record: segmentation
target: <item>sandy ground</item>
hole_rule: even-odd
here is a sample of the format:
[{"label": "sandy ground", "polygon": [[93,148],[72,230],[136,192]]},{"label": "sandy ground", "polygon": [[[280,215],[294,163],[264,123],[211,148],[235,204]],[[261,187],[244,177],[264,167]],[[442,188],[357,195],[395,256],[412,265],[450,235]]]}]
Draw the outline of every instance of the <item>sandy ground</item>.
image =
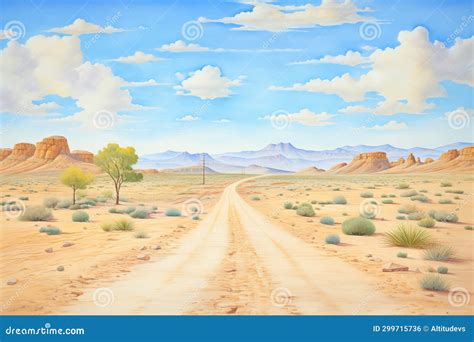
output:
[{"label": "sandy ground", "polygon": [[[188,217],[165,217],[161,211],[149,219],[135,221],[151,235],[149,239],[135,239],[132,232],[102,232],[99,223],[119,214],[108,214],[109,203],[88,209],[93,219],[88,223],[71,223],[71,210],[54,210],[55,224],[66,232],[55,237],[37,233],[42,223],[9,221],[2,212],[1,277],[3,312],[17,314],[361,314],[455,314],[472,313],[472,302],[458,307],[448,304],[449,293],[420,290],[419,278],[428,272],[428,267],[449,266],[449,273],[445,276],[454,287],[462,287],[472,296],[473,280],[472,231],[464,230],[464,226],[473,223],[472,197],[473,183],[471,176],[374,176],[369,177],[273,176],[238,180],[244,176],[210,176],[209,185],[200,186],[196,176],[149,175],[143,183],[130,185],[124,192],[130,202],[156,205],[160,208],[177,207],[189,198],[199,198],[205,208],[200,220],[192,220]],[[448,262],[425,261],[421,257],[421,251],[385,246],[382,234],[397,225],[396,212],[401,204],[414,202],[399,196],[401,190],[395,189],[395,185],[408,179],[412,189],[423,190],[436,203],[439,198],[451,198],[455,204],[444,205],[416,202],[419,208],[456,210],[460,218],[459,224],[440,223],[429,231],[439,240],[456,248],[456,259]],[[342,235],[341,222],[348,217],[358,216],[361,191],[371,191],[379,202],[382,194],[395,194],[394,204],[381,205],[381,210],[375,221],[377,233],[372,236],[362,237]],[[68,192],[49,177],[26,181],[17,179],[3,180],[2,192],[21,197],[28,190],[36,189],[37,193],[29,193],[29,203],[41,202],[46,193],[64,196]],[[310,218],[297,216],[295,211],[282,209],[285,201],[301,202],[330,200],[337,195],[345,195],[348,205],[314,205],[318,216]],[[396,262],[411,267],[409,272],[386,273],[380,271],[385,262]],[[339,245],[326,245],[323,238],[329,233],[339,233],[343,242]],[[337,223],[329,227],[319,223],[320,216],[332,216]],[[105,178],[96,184],[90,193],[99,192],[106,183]],[[445,189],[464,189],[464,194],[445,194]],[[137,260],[137,254],[147,254],[152,258],[148,261]],[[448,180],[454,184],[449,188],[440,188],[440,182]],[[408,251],[408,258],[402,259],[395,257],[399,251]],[[19,280],[15,286],[6,285],[7,280],[13,278]],[[72,247],[60,247],[65,240],[75,242]],[[44,253],[46,247],[54,247],[54,253]],[[65,272],[56,271],[57,265],[64,265]],[[443,197],[434,197],[438,191]]]}]

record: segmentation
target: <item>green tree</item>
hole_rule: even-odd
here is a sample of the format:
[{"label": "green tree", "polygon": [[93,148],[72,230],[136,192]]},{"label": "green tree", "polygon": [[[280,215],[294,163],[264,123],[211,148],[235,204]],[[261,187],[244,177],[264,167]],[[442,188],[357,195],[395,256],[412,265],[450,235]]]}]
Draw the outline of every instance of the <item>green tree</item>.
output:
[{"label": "green tree", "polygon": [[138,161],[138,157],[133,147],[121,147],[117,144],[111,143],[99,151],[94,160],[95,164],[110,176],[114,183],[116,198],[116,204],[119,204],[120,198],[120,191],[121,187],[124,182],[137,182],[143,180],[143,175],[134,171],[131,167]]},{"label": "green tree", "polygon": [[78,167],[74,166],[71,166],[63,172],[59,180],[65,185],[73,189],[73,205],[76,201],[76,190],[80,189],[84,189],[94,180],[94,176],[90,173],[87,173]]}]

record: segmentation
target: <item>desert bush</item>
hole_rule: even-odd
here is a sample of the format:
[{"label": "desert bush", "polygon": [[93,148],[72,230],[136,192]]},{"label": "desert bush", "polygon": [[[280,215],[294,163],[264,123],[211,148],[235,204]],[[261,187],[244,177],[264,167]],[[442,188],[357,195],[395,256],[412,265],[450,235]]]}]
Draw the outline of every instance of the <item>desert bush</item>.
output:
[{"label": "desert bush", "polygon": [[99,203],[106,203],[108,200],[108,198],[102,196],[98,196],[94,199]]},{"label": "desert bush", "polygon": [[454,213],[449,213],[442,211],[434,211],[432,214],[434,219],[439,222],[445,222],[454,223],[458,221],[458,216]]},{"label": "desert bush", "polygon": [[391,198],[395,198],[397,196],[394,194],[389,194],[390,199]]},{"label": "desert bush", "polygon": [[423,203],[427,203],[429,202],[429,198],[427,196],[423,195],[416,195],[409,198],[413,201],[418,201]]},{"label": "desert bush", "polygon": [[67,199],[63,199],[58,202],[56,206],[57,209],[65,209],[69,208],[72,204],[72,201]]},{"label": "desert bush", "polygon": [[446,190],[445,193],[460,194],[464,194],[464,191],[462,190]]},{"label": "desert bush", "polygon": [[181,216],[181,211],[178,209],[174,208],[170,208],[166,210],[165,213],[166,216],[170,216],[174,217]]},{"label": "desert bush", "polygon": [[437,203],[442,204],[453,204],[452,200],[448,199],[442,199]]},{"label": "desert bush", "polygon": [[52,213],[50,209],[40,205],[39,206],[35,206],[27,207],[19,218],[19,220],[24,221],[47,221],[53,218]]},{"label": "desert bush", "polygon": [[400,189],[408,189],[410,188],[409,184],[405,183],[401,183],[395,188]]},{"label": "desert bush", "polygon": [[399,252],[398,254],[397,252],[397,257],[400,258],[407,258],[408,254],[405,252]]},{"label": "desert bush", "polygon": [[371,192],[362,192],[360,195],[360,197],[365,198],[371,198],[373,197],[373,193]]},{"label": "desert bush", "polygon": [[465,226],[464,229],[467,230],[472,230],[470,231],[474,230],[474,227],[469,225],[467,226]]},{"label": "desert bush", "polygon": [[70,206],[69,209],[72,210],[76,210],[81,209],[81,205],[77,204],[74,204]]},{"label": "desert bush", "polygon": [[102,223],[101,225],[101,229],[107,232],[112,231],[114,227],[113,223],[107,222],[106,223]]},{"label": "desert bush", "polygon": [[136,209],[135,207],[127,207],[127,208],[120,211],[118,212],[120,213],[124,213],[129,214],[133,213]]},{"label": "desert bush", "polygon": [[342,229],[345,235],[372,235],[376,229],[374,224],[369,220],[365,218],[361,217],[355,217],[347,220],[342,223]]},{"label": "desert bush", "polygon": [[101,195],[102,196],[108,199],[113,199],[114,197],[114,196],[113,192],[109,190],[106,190],[102,192]]},{"label": "desert bush", "polygon": [[401,220],[406,220],[406,216],[404,215],[398,215],[397,214],[396,219]]},{"label": "desert bush", "polygon": [[447,182],[441,182],[440,186],[443,187],[451,187],[452,185],[451,183]]},{"label": "desert bush", "polygon": [[438,196],[442,196],[442,194],[440,193],[436,193],[433,195]]},{"label": "desert bush", "polygon": [[23,201],[28,201],[29,199],[30,198],[26,196],[22,196],[18,198]]},{"label": "desert bush", "polygon": [[325,217],[321,217],[320,222],[322,224],[329,225],[333,225],[335,222],[333,218],[328,216],[323,216]]},{"label": "desert bush", "polygon": [[394,203],[393,200],[389,199],[386,199],[382,200],[382,203],[385,204],[393,204]]},{"label": "desert bush", "polygon": [[385,242],[391,246],[405,247],[410,248],[425,248],[432,245],[433,241],[431,236],[428,231],[415,227],[403,224],[399,224],[396,229],[385,233]]},{"label": "desert bush", "polygon": [[444,266],[440,266],[437,268],[437,272],[441,274],[447,274],[448,272],[448,267]]},{"label": "desert bush", "polygon": [[382,198],[386,198],[389,197],[385,194],[382,194],[381,197]]},{"label": "desert bush", "polygon": [[80,198],[85,198],[87,195],[87,191],[83,190],[78,190],[76,193],[77,198],[82,199]]},{"label": "desert bush", "polygon": [[414,190],[408,190],[410,191],[405,191],[400,194],[400,197],[410,197],[418,195],[418,192]]},{"label": "desert bush", "polygon": [[445,280],[440,277],[440,276],[436,275],[428,274],[430,275],[426,275],[421,279],[420,284],[422,288],[426,290],[439,291],[447,291],[449,288],[449,286]]},{"label": "desert bush", "polygon": [[313,200],[309,203],[313,204],[313,205],[318,203],[317,200]]},{"label": "desert bush", "polygon": [[144,219],[148,218],[148,212],[145,210],[136,210],[129,215],[133,218]]},{"label": "desert bush", "polygon": [[423,189],[418,192],[422,193],[428,193],[428,190],[424,189]]},{"label": "desert bush", "polygon": [[340,237],[338,235],[334,234],[331,234],[326,236],[325,241],[328,244],[334,244],[336,245],[340,243]]},{"label": "desert bush", "polygon": [[409,204],[401,206],[398,210],[398,212],[404,214],[408,214],[416,212],[418,212],[418,208],[415,205]]},{"label": "desert bush", "polygon": [[435,220],[434,220],[430,217],[425,217],[418,222],[418,226],[426,228],[433,228],[435,225]]},{"label": "desert bush", "polygon": [[299,205],[296,211],[297,215],[303,216],[306,217],[311,217],[315,216],[315,212],[311,204],[309,203],[303,203]]},{"label": "desert bush", "polygon": [[58,235],[62,233],[60,228],[52,226],[49,226],[45,227],[41,227],[39,231],[41,233],[45,233],[48,235]]},{"label": "desert bush", "polygon": [[140,239],[149,238],[149,235],[143,230],[139,230],[141,231],[137,231],[134,235],[134,237]]},{"label": "desert bush", "polygon": [[112,228],[113,230],[122,231],[130,231],[134,230],[135,224],[134,226],[134,222],[128,219],[124,218],[114,222]]},{"label": "desert bush", "polygon": [[339,205],[343,205],[347,204],[347,201],[345,197],[343,196],[337,196],[333,198],[333,203]]},{"label": "desert bush", "polygon": [[424,251],[423,257],[425,260],[444,261],[448,260],[454,256],[454,249],[451,247],[447,246],[443,246],[437,245],[439,246],[433,246]]},{"label": "desert bush", "polygon": [[283,206],[285,210],[286,209],[292,209],[293,207],[293,203],[291,202],[285,202]]},{"label": "desert bush", "polygon": [[259,201],[262,199],[258,196],[253,196],[251,199],[254,201]]},{"label": "desert bush", "polygon": [[89,220],[89,216],[87,212],[83,211],[77,211],[72,214],[72,221],[75,222],[88,222]]},{"label": "desert bush", "polygon": [[86,198],[88,199],[84,199],[77,202],[78,204],[83,205],[94,206],[98,203],[97,202],[95,199],[91,198]]},{"label": "desert bush", "polygon": [[112,214],[119,213],[119,210],[116,208],[111,208],[107,211],[110,213],[114,213]]},{"label": "desert bush", "polygon": [[420,220],[425,217],[425,216],[424,212],[420,211],[416,212],[414,212],[407,215],[407,217],[409,220],[413,220],[417,221]]},{"label": "desert bush", "polygon": [[43,200],[43,205],[47,208],[55,208],[59,201],[59,199],[55,197],[48,197]]}]

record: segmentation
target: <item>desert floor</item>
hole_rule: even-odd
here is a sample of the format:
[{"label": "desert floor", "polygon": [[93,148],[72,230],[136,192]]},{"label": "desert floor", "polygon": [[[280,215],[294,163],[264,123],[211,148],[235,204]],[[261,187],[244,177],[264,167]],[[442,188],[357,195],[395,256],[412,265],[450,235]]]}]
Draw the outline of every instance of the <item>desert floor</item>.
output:
[{"label": "desert floor", "polygon": [[[72,222],[70,209],[54,209],[52,222],[24,222],[17,219],[14,212],[0,211],[1,221],[0,271],[1,309],[3,314],[350,314],[464,314],[473,312],[473,305],[469,298],[473,292],[473,231],[463,228],[474,223],[473,200],[474,178],[468,175],[274,176],[254,177],[243,175],[209,175],[207,185],[201,185],[199,175],[147,174],[143,182],[127,184],[122,193],[125,202],[118,208],[155,206],[159,209],[146,219],[133,219],[124,214],[112,214],[107,211],[115,206],[112,200],[85,209],[90,215],[90,222]],[[437,222],[434,228],[426,228],[437,241],[454,249],[455,257],[448,261],[424,261],[422,250],[387,246],[383,234],[401,223],[416,225],[416,221],[396,219],[397,211],[404,204],[414,204],[422,211],[433,209],[456,213],[460,217],[457,223]],[[39,205],[46,197],[70,198],[71,191],[59,183],[57,174],[2,176],[0,185],[1,201],[18,200],[26,196],[25,205]],[[350,236],[342,234],[341,223],[347,218],[359,216],[361,205],[367,199],[359,197],[362,192],[371,192],[376,203],[377,217],[372,220],[378,230],[371,236]],[[450,272],[441,275],[455,291],[428,291],[420,289],[419,280],[439,266],[447,266]],[[190,216],[172,217],[164,215],[167,208],[181,208],[190,201],[200,203],[202,210],[197,221]],[[101,224],[124,217],[134,221],[136,231],[108,232],[102,230]],[[295,211],[282,207],[287,200],[295,204],[314,201],[315,217],[298,216]],[[111,182],[102,175],[86,191],[86,197],[96,197],[111,189]],[[431,199],[428,204],[400,196],[405,190],[396,188],[401,182]],[[390,261],[410,267],[408,272],[382,272],[382,266]],[[49,236],[38,231],[48,224],[61,228],[62,234]],[[337,245],[327,245],[324,238],[329,234],[338,234],[342,241]],[[346,205],[323,204],[342,194],[348,200]],[[322,216],[331,216],[336,222],[332,225],[320,224]],[[137,231],[145,231],[148,238],[135,238]],[[438,204],[440,199],[450,199],[453,204]],[[408,258],[397,258],[398,252],[407,252]],[[383,204],[382,199],[393,199],[394,204]],[[441,187],[441,182],[451,182],[451,187]],[[65,241],[74,243],[68,247],[62,247]],[[16,285],[6,284],[16,278]],[[54,248],[52,253],[44,252],[48,248]],[[451,190],[463,190],[456,194]]]}]

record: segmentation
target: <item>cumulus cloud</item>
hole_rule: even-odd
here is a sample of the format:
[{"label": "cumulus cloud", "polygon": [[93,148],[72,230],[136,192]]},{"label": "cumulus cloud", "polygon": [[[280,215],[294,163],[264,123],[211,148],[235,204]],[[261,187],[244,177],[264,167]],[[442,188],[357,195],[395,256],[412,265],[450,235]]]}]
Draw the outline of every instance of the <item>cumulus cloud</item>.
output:
[{"label": "cumulus cloud", "polygon": [[59,33],[76,36],[88,34],[107,33],[105,34],[112,33],[121,32],[125,31],[124,29],[116,28],[110,25],[103,27],[99,25],[87,22],[84,19],[78,18],[72,24],[62,27],[53,28],[48,31],[50,32]]},{"label": "cumulus cloud", "polygon": [[[335,116],[334,115],[324,112],[317,114],[307,108],[303,108],[299,112],[284,114],[278,114],[278,116],[283,115],[287,117],[289,121],[293,122],[298,123],[305,126],[325,126],[334,124],[335,123],[328,121]],[[259,119],[267,120],[275,120],[275,114],[271,115],[267,115]]]},{"label": "cumulus cloud", "polygon": [[219,53],[230,52],[288,52],[294,52],[301,51],[301,49],[288,49],[290,48],[282,49],[240,49],[218,48],[211,48],[198,45],[200,44],[191,43],[187,43],[181,40],[179,40],[173,43],[163,45],[159,48],[157,50],[165,52],[177,53],[196,52],[215,52]]},{"label": "cumulus cloud", "polygon": [[376,114],[389,115],[398,113],[419,114],[435,106],[426,101],[430,98],[445,96],[445,92],[440,83],[447,80],[460,84],[473,86],[472,69],[472,52],[474,48],[474,37],[466,39],[457,38],[453,46],[449,47],[438,41],[431,43],[427,29],[423,27],[418,27],[411,31],[401,31],[398,36],[399,45],[393,48],[377,49],[369,56],[371,64],[368,72],[358,77],[354,77],[347,73],[330,79],[312,79],[305,83],[297,83],[287,87],[273,86],[269,89],[276,90],[303,91],[330,94],[336,94],[346,101],[351,102],[365,100],[368,92],[376,92],[385,99],[372,108],[361,106],[354,106],[347,108],[346,112],[364,111]]},{"label": "cumulus cloud", "polygon": [[190,122],[199,120],[200,118],[196,116],[190,115],[186,115],[184,116],[176,119],[177,121]]},{"label": "cumulus cloud", "polygon": [[397,130],[406,129],[407,127],[406,123],[402,122],[398,122],[393,120],[386,123],[387,124],[379,125],[375,125],[371,127],[365,127],[366,129],[373,130]]},{"label": "cumulus cloud", "polygon": [[260,2],[247,3],[254,7],[249,11],[241,12],[231,17],[226,17],[219,19],[198,18],[201,23],[213,22],[238,25],[232,30],[267,31],[276,32],[320,26],[331,26],[352,23],[375,21],[374,17],[362,16],[360,14],[373,11],[368,8],[358,8],[352,0],[338,1],[340,0],[322,0],[320,5],[307,4],[299,6],[289,5],[278,5],[270,3]]},{"label": "cumulus cloud", "polygon": [[174,87],[178,95],[184,95],[195,96],[204,99],[213,99],[226,97],[233,93],[230,88],[241,85],[242,76],[234,80],[228,78],[223,76],[219,67],[208,65],[202,68],[202,69],[192,72],[189,77],[183,80],[180,85]]},{"label": "cumulus cloud", "polygon": [[212,121],[215,123],[230,123],[231,121],[231,120],[224,118],[222,118],[220,119]]},{"label": "cumulus cloud", "polygon": [[302,65],[319,64],[323,63],[332,64],[346,65],[353,66],[370,63],[370,59],[367,57],[362,55],[358,52],[351,51],[349,50],[346,54],[342,55],[333,56],[327,55],[319,59],[312,59],[303,61],[299,61],[290,63],[290,65]]},{"label": "cumulus cloud", "polygon": [[120,63],[139,64],[163,60],[163,58],[160,58],[152,54],[147,54],[143,52],[139,51],[138,50],[135,54],[128,56],[120,57],[115,59],[111,59],[111,61],[120,62]]},{"label": "cumulus cloud", "polygon": [[96,113],[104,110],[116,115],[120,112],[135,110],[148,109],[132,102],[132,98],[128,90],[124,89],[129,83],[114,74],[109,67],[98,63],[84,62],[78,36],[44,36],[40,35],[31,37],[25,44],[21,44],[16,41],[10,41],[4,49],[0,50],[0,68],[2,72],[2,81],[0,85],[0,112],[9,112],[19,114],[48,114],[51,109],[58,108],[58,104],[53,102],[38,104],[45,96],[54,95],[66,98],[72,98],[80,111],[70,116],[55,119],[55,120],[80,122],[90,127],[93,123],[93,118]]}]

